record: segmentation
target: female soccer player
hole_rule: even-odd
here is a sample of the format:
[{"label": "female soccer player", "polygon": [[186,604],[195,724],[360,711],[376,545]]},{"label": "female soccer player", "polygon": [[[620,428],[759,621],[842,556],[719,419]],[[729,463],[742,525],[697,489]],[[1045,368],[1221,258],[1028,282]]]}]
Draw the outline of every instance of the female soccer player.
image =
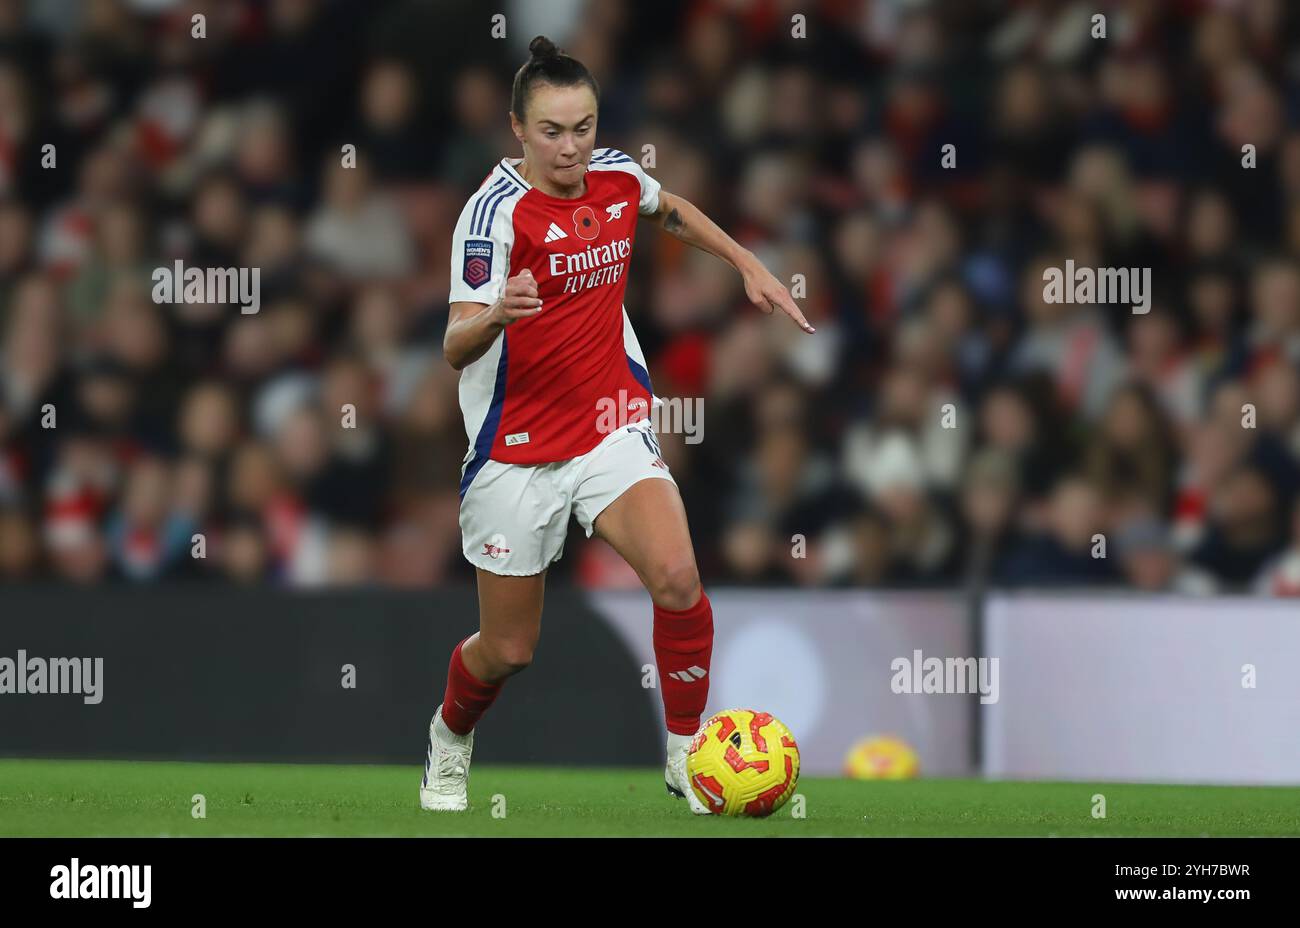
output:
[{"label": "female soccer player", "polygon": [[667,192],[630,157],[612,148],[595,149],[599,88],[587,68],[539,35],[514,79],[510,121],[525,157],[501,159],[467,203],[455,228],[445,357],[461,374],[459,396],[470,445],[462,470],[460,519],[464,556],[477,568],[481,626],[452,652],[444,698],[433,717],[420,799],[426,810],[464,810],[474,727],[509,677],[529,665],[539,634],[546,570],[560,558],[571,513],[589,536],[598,534],[635,570],[653,600],[653,640],[667,725],[666,788],[698,813],[708,813],[686,780],[686,754],[706,703],[713,632],[711,605],[700,584],[684,507],[651,425],[652,389],[643,354],[622,304],[637,218],[643,216],[680,240],[724,259],[741,274],[748,298],[766,313],[780,307],[807,333],[814,332],[787,291],[758,261],[690,203]]}]

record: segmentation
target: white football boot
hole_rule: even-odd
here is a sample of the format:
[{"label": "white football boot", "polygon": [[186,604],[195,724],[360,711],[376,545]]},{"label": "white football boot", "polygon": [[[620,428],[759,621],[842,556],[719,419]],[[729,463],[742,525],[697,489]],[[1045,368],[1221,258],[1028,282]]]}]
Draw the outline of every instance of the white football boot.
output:
[{"label": "white football boot", "polygon": [[461,736],[451,731],[443,721],[440,704],[430,725],[428,750],[424,775],[420,792],[421,809],[432,811],[464,811],[468,806],[467,785],[474,732]]},{"label": "white football boot", "polygon": [[687,774],[687,758],[692,736],[680,735],[669,733],[667,743],[667,761],[665,771],[665,782],[668,792],[678,798],[686,798],[693,814],[710,815],[710,810],[698,797],[689,782]]}]

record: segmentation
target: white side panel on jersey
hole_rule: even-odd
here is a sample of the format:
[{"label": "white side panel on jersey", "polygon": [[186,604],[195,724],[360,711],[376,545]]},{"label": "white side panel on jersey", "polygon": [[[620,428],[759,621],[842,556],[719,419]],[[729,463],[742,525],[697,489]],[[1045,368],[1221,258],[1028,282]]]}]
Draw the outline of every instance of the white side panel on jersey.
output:
[{"label": "white side panel on jersey", "polygon": [[[645,357],[636,336],[625,307],[623,307],[623,339],[626,354],[644,370],[648,370]],[[651,392],[652,407],[662,406],[665,402]]]},{"label": "white side panel on jersey", "polygon": [[462,369],[459,385],[459,399],[469,443],[467,458],[474,453],[475,444],[490,410],[497,382],[499,364],[504,345],[505,333],[503,329],[482,357]]},{"label": "white side panel on jersey", "polygon": [[[453,243],[450,302],[469,301],[490,304],[496,301],[509,275],[510,255],[514,242],[513,212],[525,192],[525,186],[498,166],[464,208],[458,221]],[[459,398],[469,444],[468,460],[474,452],[493,407],[494,398],[503,405],[505,395],[497,396],[498,389],[505,391],[499,368],[506,337],[503,330],[483,355],[462,369],[459,385]],[[477,288],[465,281],[466,242],[474,249],[490,242],[492,251],[488,278]]]},{"label": "white side panel on jersey", "polygon": [[475,194],[466,203],[457,222],[453,237],[449,302],[469,301],[490,304],[496,301],[508,276],[510,252],[514,242],[513,210],[525,192],[524,186],[498,166]]},{"label": "white side panel on jersey", "polygon": [[660,183],[644,171],[636,161],[617,149],[608,148],[595,150],[587,168],[593,171],[619,171],[630,174],[637,178],[640,186],[641,193],[638,209],[640,214],[649,215],[658,211],[659,201]]}]

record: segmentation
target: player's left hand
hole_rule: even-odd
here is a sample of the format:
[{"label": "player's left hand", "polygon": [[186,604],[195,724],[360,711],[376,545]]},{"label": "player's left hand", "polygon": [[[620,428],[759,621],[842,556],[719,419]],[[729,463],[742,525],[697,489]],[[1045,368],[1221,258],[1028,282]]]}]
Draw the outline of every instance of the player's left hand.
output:
[{"label": "player's left hand", "polygon": [[758,260],[754,259],[742,265],[741,272],[746,292],[747,298],[762,311],[770,315],[778,307],[792,318],[807,334],[815,333],[815,328],[807,321],[789,292]]}]

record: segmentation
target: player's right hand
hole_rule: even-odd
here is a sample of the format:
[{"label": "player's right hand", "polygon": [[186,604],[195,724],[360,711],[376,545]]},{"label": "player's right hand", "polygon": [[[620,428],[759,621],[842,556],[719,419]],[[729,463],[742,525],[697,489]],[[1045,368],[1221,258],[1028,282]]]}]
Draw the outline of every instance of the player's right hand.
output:
[{"label": "player's right hand", "polygon": [[510,324],[519,319],[537,315],[542,309],[542,302],[539,298],[537,284],[530,270],[525,268],[516,275],[507,279],[503,292],[492,308],[493,320],[504,326]]}]

